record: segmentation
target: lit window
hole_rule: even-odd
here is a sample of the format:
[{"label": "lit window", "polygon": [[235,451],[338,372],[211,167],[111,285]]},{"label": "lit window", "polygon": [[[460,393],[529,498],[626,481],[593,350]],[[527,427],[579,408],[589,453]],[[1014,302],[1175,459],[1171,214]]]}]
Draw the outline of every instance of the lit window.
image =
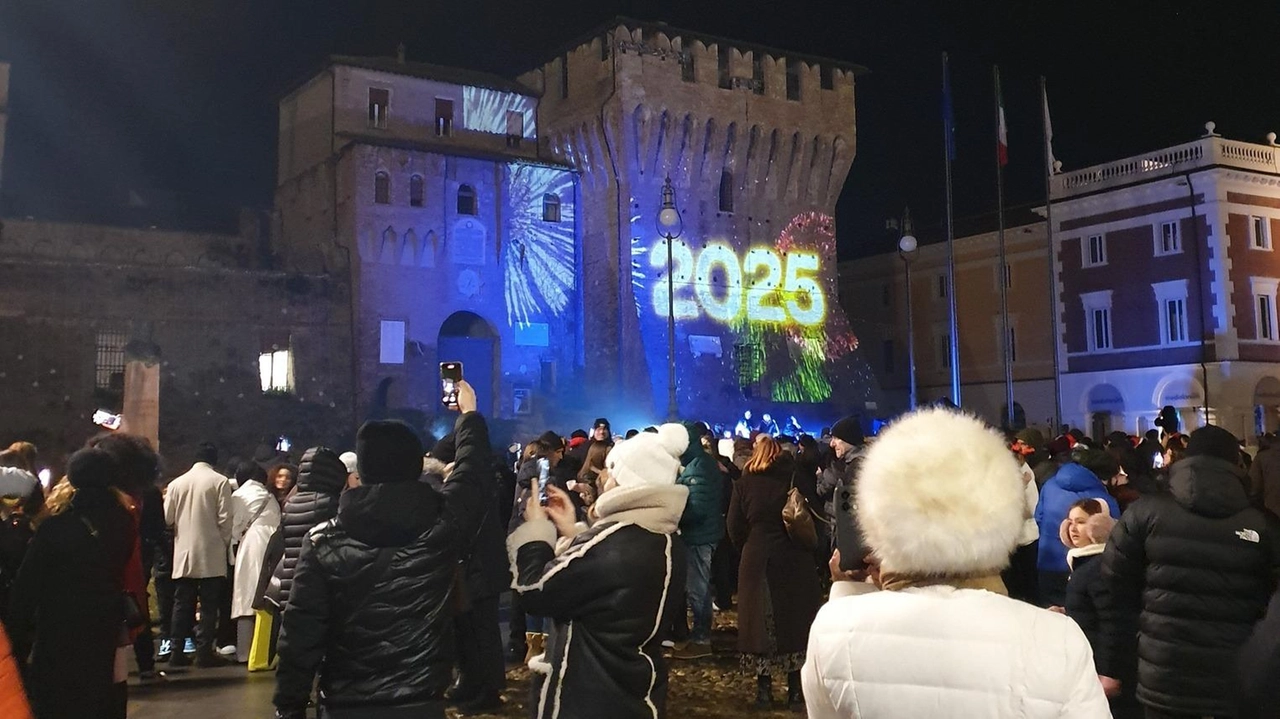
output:
[{"label": "lit window", "polygon": [[1080,295],[1085,315],[1087,347],[1089,351],[1106,350],[1112,349],[1113,343],[1110,311],[1112,304],[1110,290],[1096,291]]},{"label": "lit window", "polygon": [[390,179],[388,173],[380,171],[375,174],[375,204],[390,204]]},{"label": "lit window", "polygon": [[451,136],[454,116],[453,100],[445,98],[435,98],[435,135],[442,137]]},{"label": "lit window", "polygon": [[380,129],[387,129],[389,103],[389,90],[382,88],[368,88],[368,121],[369,127]]},{"label": "lit window", "polygon": [[1099,234],[1088,237],[1084,247],[1085,252],[1083,266],[1088,267],[1100,266],[1107,264],[1106,244],[1104,235]]},{"label": "lit window", "polygon": [[96,332],[95,386],[99,389],[122,391],[124,384],[125,356],[125,346],[127,342],[127,333],[108,329]]},{"label": "lit window", "polygon": [[733,212],[734,201],[733,186],[733,177],[731,172],[727,171],[723,171],[721,176],[719,188],[719,211],[729,213]]},{"label": "lit window", "polygon": [[293,391],[294,386],[293,377],[292,354],[289,349],[274,348],[261,352],[259,359],[259,369],[262,392],[277,392],[288,393]]},{"label": "lit window", "polygon": [[380,320],[380,364],[403,364],[405,356],[405,344],[406,334],[404,321],[390,320]]},{"label": "lit window", "polygon": [[1253,215],[1250,219],[1250,246],[1255,249],[1268,250],[1272,249],[1269,228],[1269,222],[1268,218]]},{"label": "lit window", "polygon": [[464,184],[459,187],[457,195],[457,214],[462,215],[477,215],[477,200],[475,190],[469,185]]},{"label": "lit window", "polygon": [[542,212],[544,222],[561,222],[561,211],[560,200],[557,194],[549,193],[543,196],[543,205]]},{"label": "lit window", "polygon": [[423,207],[424,203],[424,184],[423,177],[415,174],[410,179],[410,189],[409,204],[413,207]]},{"label": "lit window", "polygon": [[1178,221],[1161,222],[1156,239],[1155,255],[1159,256],[1181,253],[1181,247]]}]

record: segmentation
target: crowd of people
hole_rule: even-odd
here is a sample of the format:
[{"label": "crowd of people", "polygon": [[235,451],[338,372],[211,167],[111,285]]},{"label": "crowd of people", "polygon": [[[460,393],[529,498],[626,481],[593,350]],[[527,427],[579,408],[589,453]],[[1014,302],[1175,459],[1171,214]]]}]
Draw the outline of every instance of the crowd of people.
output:
[{"label": "crowd of people", "polygon": [[[816,719],[843,717],[1263,717],[1280,705],[1280,440],[1264,435],[1255,459],[1222,427],[1092,440],[1073,430],[1048,440],[1036,429],[1004,434],[951,407],[917,409],[868,438],[858,418],[844,418],[814,437],[755,432],[724,441],[704,423],[672,423],[616,434],[605,417],[565,437],[551,430],[506,452],[495,451],[471,387],[461,382],[454,431],[432,444],[400,421],[370,421],[360,428],[352,453],[310,447],[296,466],[274,452],[220,466],[218,447],[202,443],[190,469],[165,483],[159,457],[145,439],[117,432],[96,437],[67,460],[65,476],[44,489],[34,446],[19,441],[0,455],[0,715],[17,718],[126,717],[130,655],[142,681],[154,681],[158,662],[173,673],[243,663],[249,671],[275,671],[275,716],[302,719],[314,704],[326,718],[443,717],[447,705],[463,716],[501,712],[508,663],[529,666],[531,715],[541,719],[668,717],[669,663],[712,657],[713,614],[736,608],[738,665],[754,682],[757,709],[788,707]],[[511,591],[505,645],[500,626],[500,597]],[[148,593],[153,585],[159,617],[153,624]]]}]

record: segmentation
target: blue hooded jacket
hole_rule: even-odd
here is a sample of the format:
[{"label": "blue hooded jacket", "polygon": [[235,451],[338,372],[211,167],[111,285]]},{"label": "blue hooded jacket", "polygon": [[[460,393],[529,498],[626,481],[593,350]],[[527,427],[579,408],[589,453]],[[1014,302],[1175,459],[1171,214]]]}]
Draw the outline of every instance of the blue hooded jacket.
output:
[{"label": "blue hooded jacket", "polygon": [[1095,498],[1104,500],[1109,505],[1111,517],[1119,517],[1119,506],[1099,478],[1083,466],[1073,463],[1068,463],[1059,468],[1057,472],[1043,487],[1035,513],[1035,518],[1040,533],[1037,567],[1039,571],[1068,573],[1069,569],[1066,558],[1068,548],[1062,543],[1059,533],[1061,523],[1066,518],[1072,504],[1082,499]]}]

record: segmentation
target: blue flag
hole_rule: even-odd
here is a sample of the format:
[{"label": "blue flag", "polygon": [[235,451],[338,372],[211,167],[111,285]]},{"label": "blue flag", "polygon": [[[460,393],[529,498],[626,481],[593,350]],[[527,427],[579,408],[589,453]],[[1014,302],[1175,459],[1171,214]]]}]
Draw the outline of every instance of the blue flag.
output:
[{"label": "blue flag", "polygon": [[946,156],[949,161],[955,161],[955,126],[948,59],[946,53],[943,52],[942,107],[944,130],[944,139]]}]

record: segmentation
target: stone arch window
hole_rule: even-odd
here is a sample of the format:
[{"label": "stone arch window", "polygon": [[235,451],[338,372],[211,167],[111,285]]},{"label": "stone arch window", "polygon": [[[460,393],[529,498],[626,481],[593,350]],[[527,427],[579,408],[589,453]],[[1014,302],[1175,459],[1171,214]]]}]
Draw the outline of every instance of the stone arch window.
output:
[{"label": "stone arch window", "polygon": [[457,214],[462,215],[471,215],[473,216],[477,214],[477,199],[475,191],[469,184],[464,184],[459,187],[457,194]]},{"label": "stone arch window", "polygon": [[545,222],[557,223],[561,221],[561,202],[558,195],[554,193],[548,193],[543,196],[542,211],[542,217]]},{"label": "stone arch window", "polygon": [[733,175],[729,170],[723,170],[721,176],[719,188],[719,211],[729,213],[733,212],[733,205],[734,201],[733,190]]},{"label": "stone arch window", "polygon": [[390,204],[390,178],[388,173],[384,171],[378,171],[375,175],[375,197],[374,199],[376,204]]},{"label": "stone arch window", "polygon": [[424,207],[424,181],[421,175],[415,174],[411,176],[409,186],[409,204],[413,207]]}]

